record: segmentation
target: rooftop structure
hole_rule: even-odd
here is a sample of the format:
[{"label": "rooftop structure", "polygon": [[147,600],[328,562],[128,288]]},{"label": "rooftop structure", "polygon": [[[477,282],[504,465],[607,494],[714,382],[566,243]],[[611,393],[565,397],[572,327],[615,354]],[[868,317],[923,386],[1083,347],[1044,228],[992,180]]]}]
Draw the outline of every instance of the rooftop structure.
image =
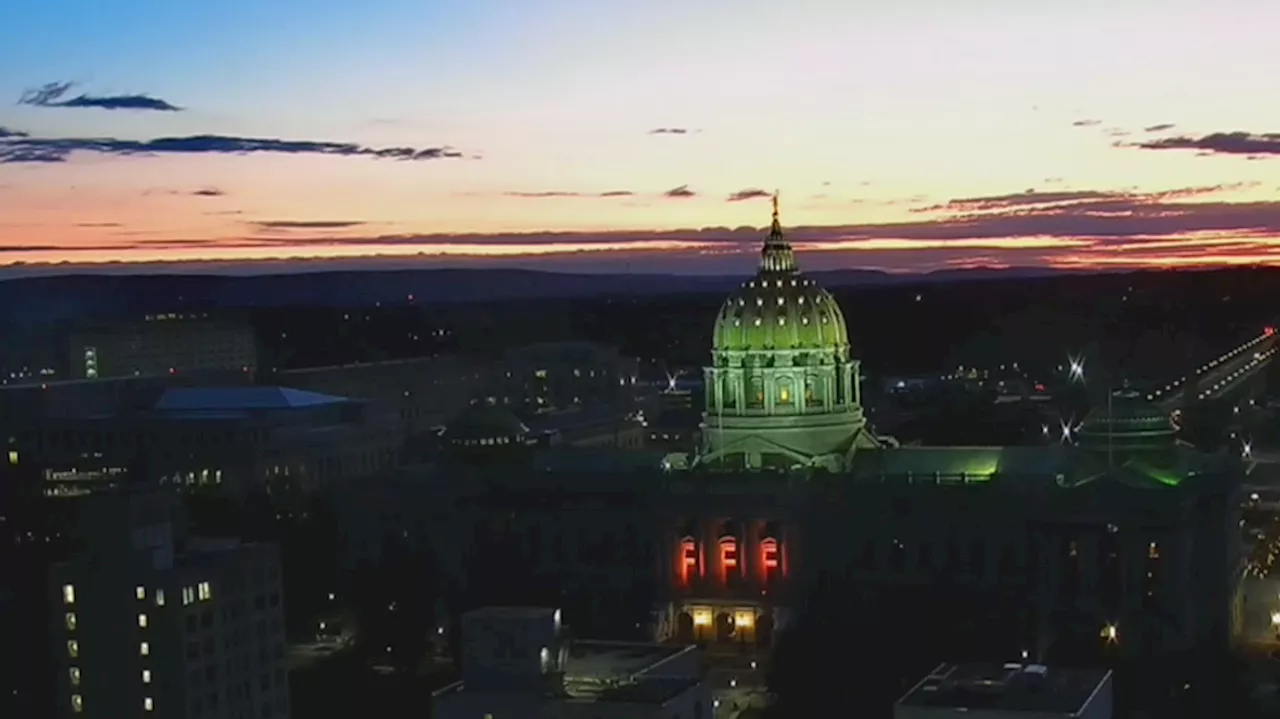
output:
[{"label": "rooftop structure", "polygon": [[562,630],[559,610],[523,607],[493,607],[472,611],[463,617],[463,680],[433,694],[433,716],[443,717],[491,715],[589,717],[663,717],[676,715],[709,716],[712,702],[701,676],[701,657],[695,647],[623,642],[571,641]]},{"label": "rooftop structure", "polygon": [[526,438],[530,431],[526,425],[508,409],[490,401],[482,400],[473,404],[448,423],[443,435],[446,444],[457,447],[517,445],[526,444]]},{"label": "rooftop structure", "polygon": [[1033,717],[1040,719],[1052,717],[1071,717],[1075,719],[1112,719],[1112,676],[1109,670],[1052,668],[1038,664],[958,664],[942,663],[895,704],[895,719],[928,719],[945,716],[952,717],[961,712],[970,719]]},{"label": "rooftop structure", "polygon": [[157,412],[256,412],[286,410],[348,403],[349,399],[308,391],[279,387],[257,386],[202,388],[192,387],[170,388],[163,393],[153,406]]}]

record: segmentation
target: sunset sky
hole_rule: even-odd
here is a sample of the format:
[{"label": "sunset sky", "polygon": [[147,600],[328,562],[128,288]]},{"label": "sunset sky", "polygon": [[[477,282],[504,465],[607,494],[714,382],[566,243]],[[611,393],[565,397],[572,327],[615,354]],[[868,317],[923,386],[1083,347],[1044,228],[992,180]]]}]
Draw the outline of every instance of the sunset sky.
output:
[{"label": "sunset sky", "polygon": [[784,221],[807,269],[876,268],[910,272],[963,266],[1166,267],[1280,262],[1280,4],[1272,0],[883,0],[605,0],[380,0],[368,3],[291,0],[199,2],[48,0],[13,4],[0,23],[0,264],[138,262],[399,256],[398,266],[517,266],[598,271],[738,272],[750,268],[769,212],[764,191],[781,190]]}]

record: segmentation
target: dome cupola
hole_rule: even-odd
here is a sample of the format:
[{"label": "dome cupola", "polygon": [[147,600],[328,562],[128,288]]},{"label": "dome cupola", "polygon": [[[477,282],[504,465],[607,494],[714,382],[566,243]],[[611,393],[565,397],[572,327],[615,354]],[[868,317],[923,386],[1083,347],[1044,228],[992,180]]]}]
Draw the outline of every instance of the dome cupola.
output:
[{"label": "dome cupola", "polygon": [[778,198],[775,194],[772,225],[761,252],[760,268],[756,276],[746,281],[723,304],[716,320],[713,341],[713,353],[782,350],[809,350],[826,349],[847,352],[849,341],[844,317],[835,299],[816,282],[803,276],[798,269],[793,250],[783,235],[779,219]]},{"label": "dome cupola", "polygon": [[1137,391],[1128,386],[1124,387],[1111,393],[1105,406],[1096,408],[1088,414],[1076,433],[1081,447],[1105,451],[1137,451],[1169,448],[1175,444],[1175,429],[1169,415],[1156,404],[1147,400]]},{"label": "dome cupola", "polygon": [[470,448],[499,447],[525,444],[529,429],[509,410],[499,406],[490,399],[472,404],[448,424],[443,434],[443,438],[448,445],[459,448],[464,447]]},{"label": "dome cupola", "polygon": [[807,466],[839,467],[855,446],[881,446],[867,430],[860,401],[859,362],[850,356],[850,344],[843,314],[836,300],[815,281],[802,276],[794,252],[783,234],[775,192],[771,227],[762,244],[758,271],[724,302],[714,322],[711,364],[704,369],[706,394],[701,451],[694,462],[750,469]]}]

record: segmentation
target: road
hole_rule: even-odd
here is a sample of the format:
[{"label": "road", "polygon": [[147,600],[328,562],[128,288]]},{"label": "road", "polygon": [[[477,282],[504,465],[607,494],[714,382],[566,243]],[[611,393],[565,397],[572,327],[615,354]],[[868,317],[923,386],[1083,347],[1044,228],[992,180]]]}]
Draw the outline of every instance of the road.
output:
[{"label": "road", "polygon": [[1185,389],[1189,381],[1195,381],[1199,399],[1212,399],[1233,390],[1239,383],[1248,379],[1267,367],[1280,347],[1280,337],[1270,329],[1198,367],[1195,372],[1181,377],[1148,395],[1148,399],[1159,402],[1165,409],[1172,411],[1181,407],[1185,401]]},{"label": "road", "polygon": [[287,671],[293,671],[314,664],[348,648],[352,645],[354,637],[347,635],[339,637],[329,638],[308,642],[301,642],[292,644],[287,648],[285,662]]}]

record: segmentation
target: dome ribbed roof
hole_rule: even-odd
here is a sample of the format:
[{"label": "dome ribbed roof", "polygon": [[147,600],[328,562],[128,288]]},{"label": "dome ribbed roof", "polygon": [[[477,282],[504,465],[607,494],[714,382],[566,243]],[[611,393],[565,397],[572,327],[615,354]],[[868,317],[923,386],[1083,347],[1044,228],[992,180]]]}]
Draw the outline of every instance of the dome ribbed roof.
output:
[{"label": "dome ribbed roof", "polygon": [[775,194],[772,226],[762,248],[760,268],[756,276],[746,282],[724,302],[716,320],[713,341],[714,352],[834,349],[847,348],[849,342],[845,320],[838,304],[831,295],[816,282],[806,278],[799,272],[792,249],[782,233]]},{"label": "dome ribbed roof", "polygon": [[448,424],[443,436],[446,441],[452,444],[506,444],[519,441],[529,432],[528,427],[510,411],[491,402],[480,402],[470,406]]},{"label": "dome ribbed roof", "polygon": [[1094,409],[1087,415],[1078,432],[1081,445],[1099,448],[1134,449],[1162,447],[1171,445],[1175,439],[1175,430],[1168,414],[1156,404],[1147,400],[1137,391],[1127,388],[1112,393],[1107,404]]}]

